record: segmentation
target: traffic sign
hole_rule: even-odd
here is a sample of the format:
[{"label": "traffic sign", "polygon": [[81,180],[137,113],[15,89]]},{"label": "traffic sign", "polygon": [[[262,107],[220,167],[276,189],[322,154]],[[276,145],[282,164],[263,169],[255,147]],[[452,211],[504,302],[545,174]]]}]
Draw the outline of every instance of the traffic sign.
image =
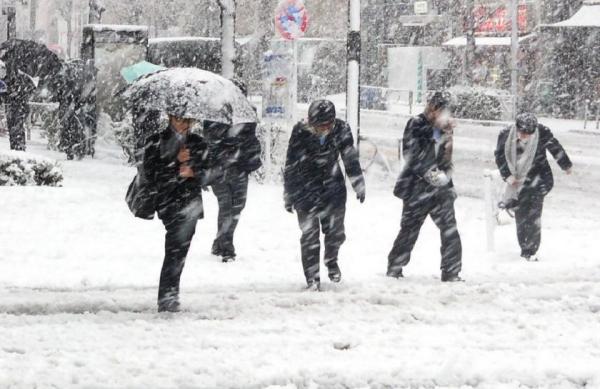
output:
[{"label": "traffic sign", "polygon": [[309,20],[308,15],[302,0],[282,0],[277,7],[275,14],[275,25],[278,31],[284,39],[290,40],[294,40],[302,36],[307,30]]}]

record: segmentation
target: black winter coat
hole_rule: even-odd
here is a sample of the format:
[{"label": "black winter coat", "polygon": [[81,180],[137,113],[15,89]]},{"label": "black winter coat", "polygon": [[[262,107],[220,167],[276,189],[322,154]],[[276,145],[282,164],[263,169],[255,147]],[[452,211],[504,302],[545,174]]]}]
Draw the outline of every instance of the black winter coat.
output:
[{"label": "black winter coat", "polygon": [[[567,170],[572,167],[572,163],[563,147],[554,136],[550,129],[538,123],[539,141],[534,160],[531,168],[526,178],[520,193],[524,195],[531,194],[535,194],[546,195],[551,191],[554,185],[553,175],[547,159],[546,151],[549,151],[563,170]],[[503,179],[506,180],[511,174],[506,160],[505,149],[505,145],[511,129],[507,128],[499,133],[497,146],[495,153],[496,164],[500,172]]]},{"label": "black winter coat", "polygon": [[168,217],[184,208],[196,199],[202,200],[202,186],[207,185],[211,166],[207,145],[201,136],[193,133],[188,134],[185,141],[185,145],[190,151],[190,166],[195,173],[195,178],[183,178],[179,176],[180,163],[177,159],[177,155],[181,146],[178,142],[172,129],[168,128],[161,133],[154,134],[148,138],[144,151],[143,172],[145,178],[155,197],[155,209],[161,219]]},{"label": "black winter coat", "polygon": [[344,175],[338,162],[340,155],[343,161],[346,173],[355,191],[359,194],[365,190],[365,184],[362,172],[350,127],[342,120],[336,119],[335,124],[322,145],[318,136],[311,132],[306,123],[300,122],[294,126],[289,142],[284,173],[284,198],[286,205],[292,205],[299,210],[308,211],[314,208],[323,209],[328,206],[336,208],[345,205],[347,196]]},{"label": "black winter coat", "polygon": [[406,201],[410,200],[425,199],[442,191],[449,191],[453,192],[453,184],[452,180],[446,185],[442,187],[436,187],[430,184],[423,178],[429,170],[436,168],[450,175],[453,167],[451,160],[445,157],[447,144],[442,142],[436,155],[436,143],[434,139],[434,126],[423,113],[408,121],[404,131],[403,144],[403,152],[405,159],[405,164],[399,176],[394,189],[394,195],[399,198]]},{"label": "black winter coat", "polygon": [[[238,173],[250,173],[258,169],[262,164],[260,157],[261,155],[261,146],[256,134],[257,123],[245,123],[233,128],[227,124],[212,122],[205,122],[204,131],[205,138],[208,143],[211,155],[214,155],[218,160],[220,165],[227,167],[224,174],[223,179],[227,179],[228,176],[238,177]],[[236,130],[240,132],[232,134]]]}]

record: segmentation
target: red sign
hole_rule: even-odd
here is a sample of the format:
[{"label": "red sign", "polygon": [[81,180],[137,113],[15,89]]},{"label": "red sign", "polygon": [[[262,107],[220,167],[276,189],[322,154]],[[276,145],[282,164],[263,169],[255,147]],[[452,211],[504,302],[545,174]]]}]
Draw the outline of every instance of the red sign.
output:
[{"label": "red sign", "polygon": [[293,40],[299,38],[306,32],[308,25],[308,14],[301,0],[284,0],[279,3],[275,13],[275,26],[283,38],[289,40]]},{"label": "red sign", "polygon": [[[509,10],[504,6],[493,8],[485,6],[479,6],[474,9],[473,13],[476,25],[475,31],[476,33],[485,34],[505,33],[511,31],[511,20]],[[527,32],[527,5],[519,5],[518,8],[517,21],[519,32]]]}]

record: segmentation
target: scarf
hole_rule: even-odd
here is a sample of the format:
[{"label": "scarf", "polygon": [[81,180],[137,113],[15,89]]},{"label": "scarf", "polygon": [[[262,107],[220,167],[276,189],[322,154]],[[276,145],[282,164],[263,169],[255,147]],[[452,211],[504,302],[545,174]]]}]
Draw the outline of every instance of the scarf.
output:
[{"label": "scarf", "polygon": [[504,196],[504,202],[512,199],[516,200],[526,178],[533,164],[537,150],[539,141],[539,131],[537,130],[531,135],[526,143],[521,143],[523,151],[519,156],[517,150],[518,142],[517,129],[515,125],[512,125],[507,139],[505,145],[505,156],[508,167],[513,177],[520,182],[516,187],[507,183]]}]

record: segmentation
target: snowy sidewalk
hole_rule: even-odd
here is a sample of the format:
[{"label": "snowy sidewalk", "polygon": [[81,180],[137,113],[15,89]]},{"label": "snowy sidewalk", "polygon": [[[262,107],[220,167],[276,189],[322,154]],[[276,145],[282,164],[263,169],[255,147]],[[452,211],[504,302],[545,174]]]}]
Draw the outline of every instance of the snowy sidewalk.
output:
[{"label": "snowy sidewalk", "polygon": [[[243,214],[237,238],[238,262],[223,264],[209,253],[216,226],[216,201],[211,193],[205,194],[206,219],[200,222],[182,278],[182,313],[174,315],[155,314],[156,287],[163,254],[163,228],[158,220],[150,222],[132,218],[124,202],[125,191],[134,171],[114,157],[114,150],[98,150],[99,160],[64,161],[64,188],[0,188],[0,387],[60,387],[313,388],[456,387],[501,388],[545,387],[552,388],[600,387],[600,272],[597,255],[600,215],[596,209],[583,209],[577,202],[578,191],[564,193],[559,186],[552,195],[573,199],[571,208],[558,207],[550,200],[545,210],[541,263],[525,263],[519,257],[513,225],[498,228],[496,254],[485,253],[483,205],[480,200],[462,197],[456,202],[457,217],[464,247],[464,284],[450,285],[439,283],[439,234],[429,220],[424,227],[403,281],[384,278],[387,254],[399,227],[401,203],[379,184],[368,186],[366,203],[360,206],[350,192],[347,225],[348,240],[340,252],[344,283],[335,287],[327,282],[323,293],[305,293],[299,256],[299,230],[294,216],[283,211],[281,187],[251,183],[248,205]],[[35,144],[31,152],[63,159]],[[0,139],[0,147],[7,148],[5,139]]]}]

